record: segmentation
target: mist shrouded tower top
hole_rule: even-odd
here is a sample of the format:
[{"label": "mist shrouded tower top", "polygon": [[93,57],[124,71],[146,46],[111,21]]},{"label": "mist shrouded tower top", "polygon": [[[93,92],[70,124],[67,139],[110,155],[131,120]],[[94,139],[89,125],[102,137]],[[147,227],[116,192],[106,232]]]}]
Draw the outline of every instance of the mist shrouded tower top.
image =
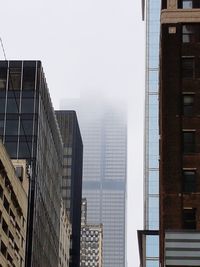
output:
[{"label": "mist shrouded tower top", "polygon": [[73,109],[77,111],[78,118],[80,125],[81,134],[83,139],[84,152],[83,167],[83,195],[87,200],[87,222],[90,224],[103,224],[104,232],[103,249],[104,267],[125,267],[126,235],[126,174],[127,152],[127,129],[126,114],[123,103],[115,100],[111,102],[98,98],[85,96],[84,98],[72,100],[64,100],[61,104],[61,109]]}]

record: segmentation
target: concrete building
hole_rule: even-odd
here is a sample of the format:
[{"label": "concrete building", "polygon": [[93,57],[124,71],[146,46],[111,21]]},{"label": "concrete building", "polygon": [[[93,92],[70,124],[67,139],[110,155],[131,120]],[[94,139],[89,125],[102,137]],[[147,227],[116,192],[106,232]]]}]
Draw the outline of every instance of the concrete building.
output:
[{"label": "concrete building", "polygon": [[83,225],[81,228],[81,254],[80,267],[103,267],[103,226],[101,225]]},{"label": "concrete building", "polygon": [[77,118],[76,113],[73,111],[61,110],[56,112],[57,120],[59,125],[64,145],[63,171],[62,184],[62,192],[63,204],[65,208],[70,219],[71,224],[72,228],[71,243],[70,258],[70,267],[80,267],[80,242],[81,220],[81,210],[82,188],[82,178],[83,146]]},{"label": "concrete building", "polygon": [[0,142],[0,234],[1,238],[0,245],[0,266],[3,267],[7,266],[24,267],[25,265],[26,234],[27,226],[28,200],[29,177],[27,171],[26,161],[20,160],[14,162],[15,168],[13,165],[1,141]]},{"label": "concrete building", "polygon": [[140,258],[141,266],[146,267],[159,267],[159,238],[158,234],[159,228],[159,55],[160,33],[160,16],[161,0],[142,0],[142,8],[143,18],[145,19],[146,27],[146,53],[145,76],[145,122],[144,167],[144,230],[138,231],[140,254]]},{"label": "concrete building", "polygon": [[84,198],[82,199],[81,212],[81,225],[86,225],[87,221],[87,202],[86,198]]},{"label": "concrete building", "polygon": [[69,218],[68,218],[66,210],[63,204],[63,200],[61,201],[60,218],[60,235],[59,254],[59,267],[69,267],[70,257],[70,251],[71,233],[71,226]]},{"label": "concrete building", "polygon": [[82,214],[81,219],[82,217],[81,230],[81,240],[80,267],[103,267],[103,226],[102,224],[98,225],[88,225],[87,222],[87,203],[86,198],[82,199]]},{"label": "concrete building", "polygon": [[27,235],[26,262],[26,267],[53,267],[58,266],[59,257],[60,211],[62,168],[62,157],[63,145],[62,140],[51,101],[42,65],[40,61],[0,61],[0,135],[5,146],[9,154],[12,159],[26,159],[29,166],[31,176],[29,190],[28,226]]},{"label": "concrete building", "polygon": [[83,197],[87,199],[87,220],[89,225],[103,224],[103,230],[104,234],[103,243],[103,257],[104,267],[124,267],[126,260],[126,175],[127,153],[127,131],[126,112],[124,111],[121,103],[118,105],[116,100],[114,105],[99,98],[95,98],[85,95],[82,99],[75,101],[63,101],[60,108],[73,109],[77,111],[82,136],[84,145],[83,172]]},{"label": "concrete building", "polygon": [[200,247],[200,138],[200,63],[199,59],[200,55],[200,1],[192,0],[163,0],[161,8],[161,31],[160,66],[160,266],[200,266],[200,259],[199,255]]}]

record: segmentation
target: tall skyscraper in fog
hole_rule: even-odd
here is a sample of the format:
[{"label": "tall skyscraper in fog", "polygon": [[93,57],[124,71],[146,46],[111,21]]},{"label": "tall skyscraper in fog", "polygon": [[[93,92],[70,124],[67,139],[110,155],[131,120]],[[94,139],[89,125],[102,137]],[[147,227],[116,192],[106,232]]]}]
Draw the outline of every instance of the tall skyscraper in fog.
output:
[{"label": "tall skyscraper in fog", "polygon": [[126,176],[127,154],[127,133],[126,114],[118,109],[100,101],[97,102],[93,99],[87,100],[83,99],[82,101],[63,101],[61,108],[69,109],[74,108],[78,113],[78,117],[84,146],[83,169],[83,195],[87,200],[87,220],[89,224],[103,224],[104,233],[103,246],[103,257],[104,267],[124,267],[126,259],[125,255],[126,253]]}]

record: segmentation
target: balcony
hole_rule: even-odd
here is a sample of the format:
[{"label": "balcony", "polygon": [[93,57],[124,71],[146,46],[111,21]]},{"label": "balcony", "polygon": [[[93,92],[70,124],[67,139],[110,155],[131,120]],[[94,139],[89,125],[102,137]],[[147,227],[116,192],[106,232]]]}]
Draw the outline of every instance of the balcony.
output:
[{"label": "balcony", "polygon": [[192,231],[186,230],[181,230],[179,231],[166,231],[165,236],[165,266],[200,266],[200,231],[190,230]]}]

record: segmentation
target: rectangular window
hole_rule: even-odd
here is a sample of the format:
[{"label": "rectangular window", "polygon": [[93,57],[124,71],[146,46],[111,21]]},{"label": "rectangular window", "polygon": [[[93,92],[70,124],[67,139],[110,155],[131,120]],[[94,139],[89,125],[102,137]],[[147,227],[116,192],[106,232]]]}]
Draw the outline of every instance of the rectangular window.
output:
[{"label": "rectangular window", "polygon": [[200,42],[200,24],[184,24],[182,27],[182,42],[185,43],[196,43]]},{"label": "rectangular window", "polygon": [[194,192],[196,192],[196,171],[194,170],[183,170],[183,191],[187,193]]},{"label": "rectangular window", "polygon": [[23,71],[23,90],[34,90],[35,88],[35,80],[36,68],[32,67],[25,67]]},{"label": "rectangular window", "polygon": [[193,79],[194,77],[194,58],[192,57],[183,57],[182,60],[182,78]]},{"label": "rectangular window", "polygon": [[21,68],[10,68],[9,77],[9,90],[20,90],[21,88]]},{"label": "rectangular window", "polygon": [[183,152],[186,153],[194,153],[195,151],[195,131],[183,131]]},{"label": "rectangular window", "polygon": [[200,1],[198,0],[179,0],[178,4],[178,8],[188,9],[195,8],[200,8]]},{"label": "rectangular window", "polygon": [[183,211],[183,225],[184,229],[196,229],[196,209],[194,208],[184,208]]},{"label": "rectangular window", "polygon": [[182,112],[184,116],[192,116],[194,112],[193,107],[194,109],[194,94],[183,94],[182,99]]},{"label": "rectangular window", "polygon": [[5,90],[6,88],[7,73],[7,68],[1,68],[0,71],[0,90]]}]

